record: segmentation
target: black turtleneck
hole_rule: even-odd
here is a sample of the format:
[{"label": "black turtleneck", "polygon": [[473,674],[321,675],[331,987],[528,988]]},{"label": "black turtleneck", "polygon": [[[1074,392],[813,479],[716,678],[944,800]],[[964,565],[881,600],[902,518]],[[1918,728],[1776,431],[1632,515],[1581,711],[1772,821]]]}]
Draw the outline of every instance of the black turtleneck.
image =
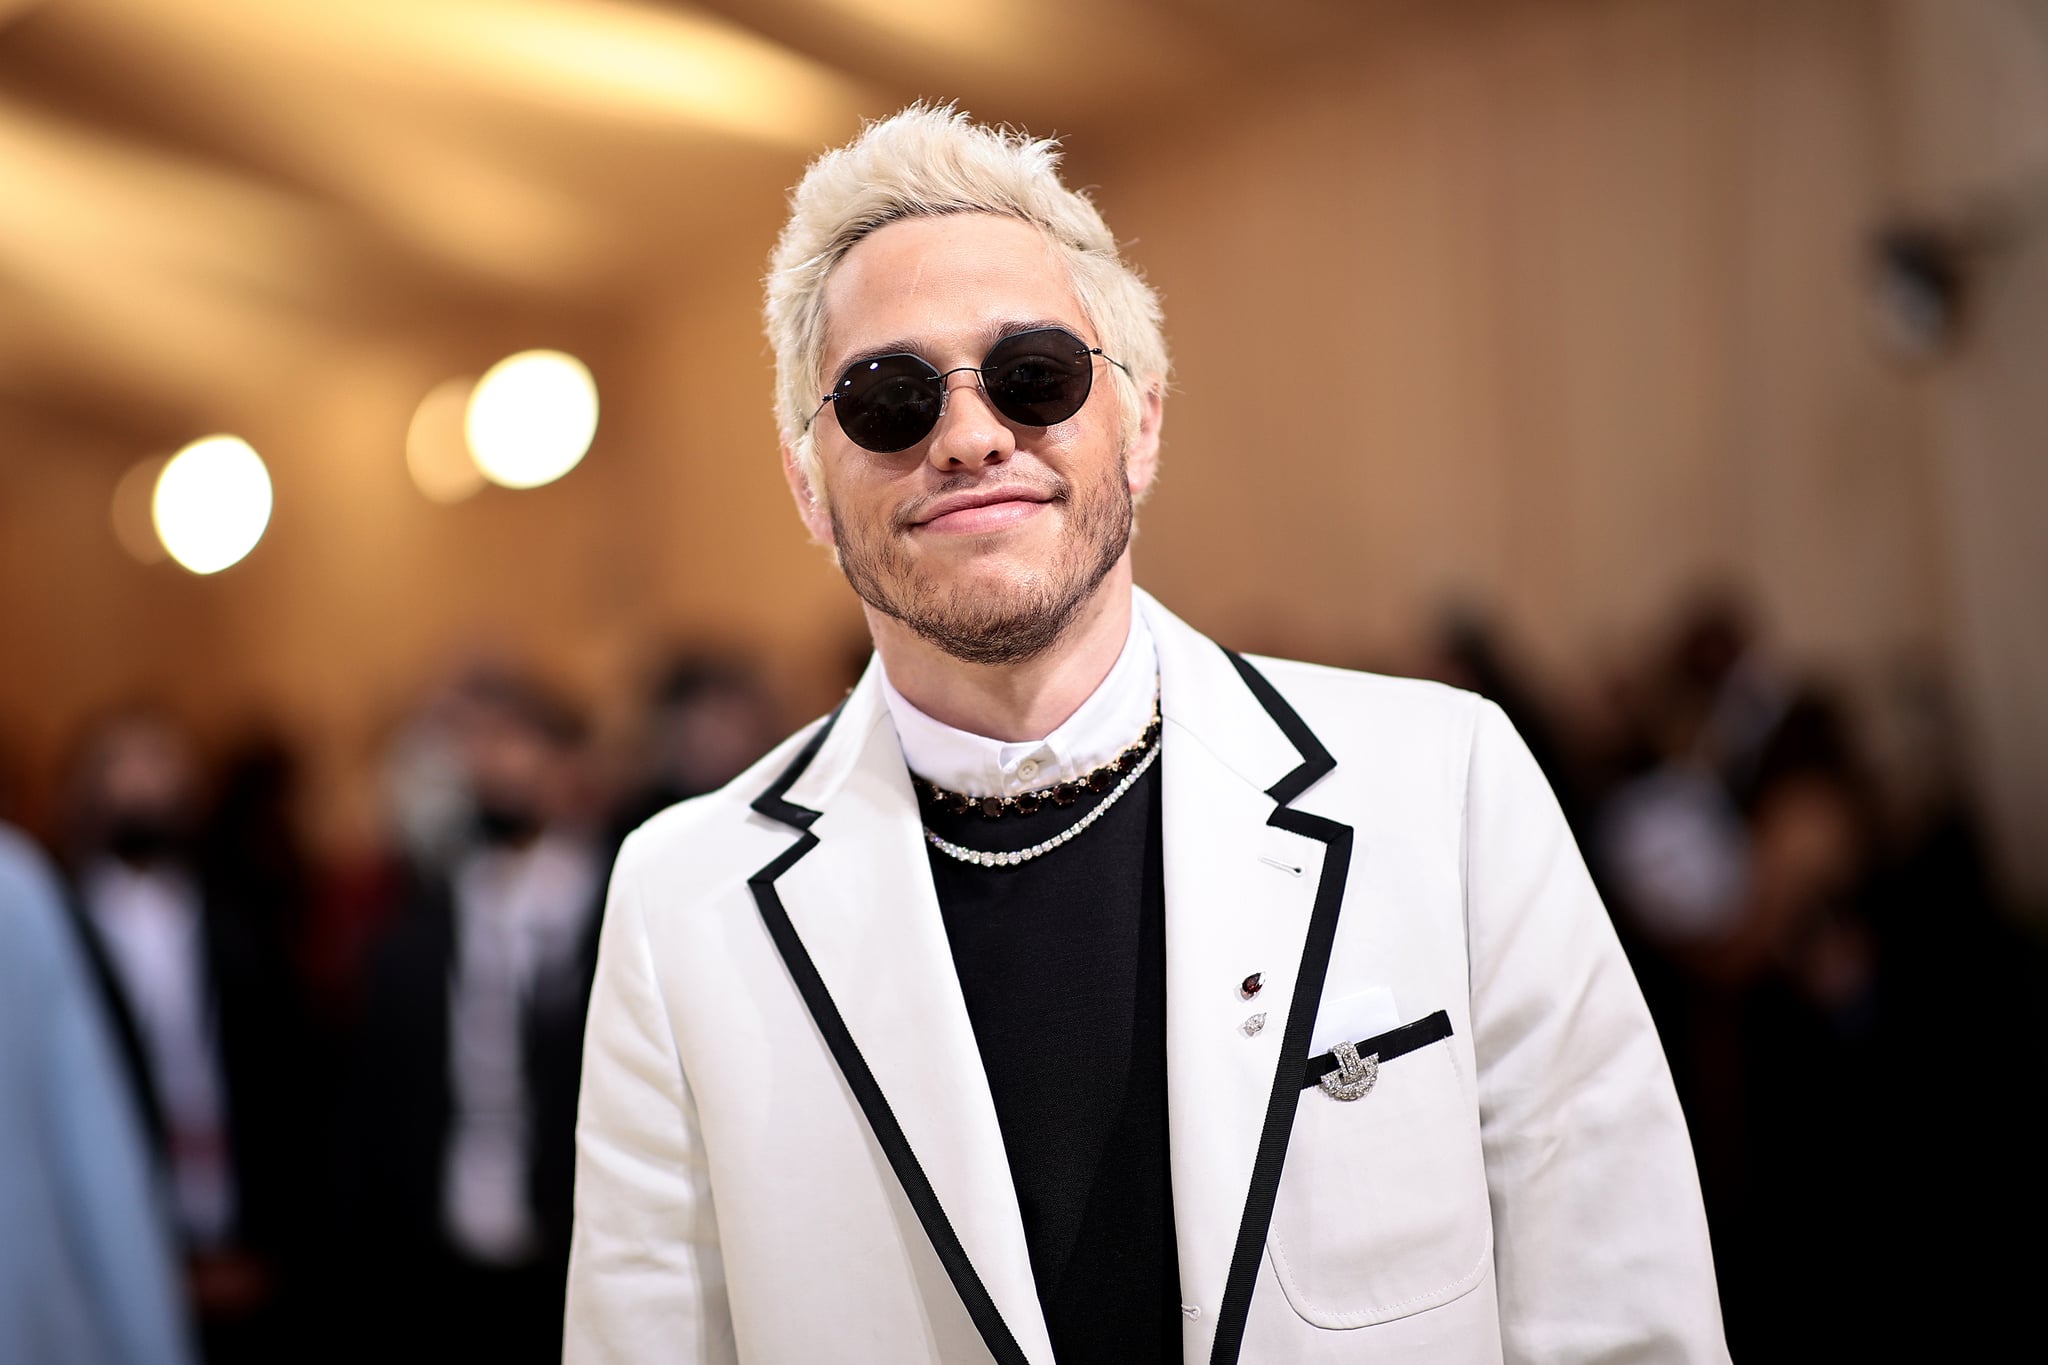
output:
[{"label": "black turtleneck", "polygon": [[[1037,859],[1011,867],[969,866],[931,848],[930,860],[942,916],[988,1080],[1020,1204],[1030,1258],[1056,1358],[1064,1362],[1163,1362],[1180,1360],[1182,1330],[1169,1166],[1166,1098],[1164,906],[1159,773],[1165,754],[1094,825]],[[1092,796],[1029,816],[948,813],[920,785],[923,819],[939,836],[976,850],[1011,851],[1028,847],[1068,828],[1101,802]]]}]

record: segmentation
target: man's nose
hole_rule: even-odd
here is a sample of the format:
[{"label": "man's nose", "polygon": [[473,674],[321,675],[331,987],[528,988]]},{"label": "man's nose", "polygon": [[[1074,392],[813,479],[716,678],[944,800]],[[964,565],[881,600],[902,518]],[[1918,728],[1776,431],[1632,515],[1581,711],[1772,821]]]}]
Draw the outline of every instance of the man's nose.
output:
[{"label": "man's nose", "polygon": [[953,370],[942,377],[946,385],[944,409],[928,448],[928,460],[941,470],[950,471],[1005,462],[1015,452],[1015,434],[988,400],[978,369]]}]

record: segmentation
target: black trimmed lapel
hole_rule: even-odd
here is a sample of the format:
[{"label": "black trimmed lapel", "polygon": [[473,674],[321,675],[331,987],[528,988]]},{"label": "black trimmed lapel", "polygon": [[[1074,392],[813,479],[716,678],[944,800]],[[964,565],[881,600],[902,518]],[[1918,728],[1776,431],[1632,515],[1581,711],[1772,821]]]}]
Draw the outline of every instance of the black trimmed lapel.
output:
[{"label": "black trimmed lapel", "polygon": [[938,909],[913,794],[873,671],[752,807],[799,833],[788,849],[748,880],[761,919],[946,1273],[995,1360],[1005,1365],[1050,1365],[1051,1353],[999,1127]]},{"label": "black trimmed lapel", "polygon": [[[1330,958],[1353,851],[1351,827],[1292,808],[1291,804],[1336,767],[1326,748],[1255,666],[1202,637],[1142,594],[1139,599],[1160,649],[1165,740],[1162,795],[1167,889],[1168,1104],[1186,1360],[1237,1361],[1300,1094],[1300,1077]],[[1263,978],[1257,996],[1244,999],[1239,985],[1255,972]]]}]

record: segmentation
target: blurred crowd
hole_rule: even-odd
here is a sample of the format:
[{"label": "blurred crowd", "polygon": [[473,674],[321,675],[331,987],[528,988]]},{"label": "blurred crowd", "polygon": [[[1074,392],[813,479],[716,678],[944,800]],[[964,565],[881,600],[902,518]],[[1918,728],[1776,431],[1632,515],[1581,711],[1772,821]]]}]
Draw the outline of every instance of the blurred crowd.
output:
[{"label": "blurred crowd", "polygon": [[[303,850],[294,753],[279,742],[248,746],[207,772],[173,717],[141,708],[104,717],[79,744],[55,848],[0,831],[0,1352],[5,1361],[556,1360],[568,1240],[581,1035],[610,860],[624,834],[664,806],[723,784],[779,739],[786,722],[756,670],[725,655],[677,659],[649,690],[625,770],[597,762],[589,722],[578,704],[518,669],[474,668],[394,729],[384,764],[389,850],[369,867],[325,868]],[[1885,1310],[1918,1301],[2024,1304],[2042,1262],[2031,1246],[2044,1219],[2034,1114],[2044,1072],[2040,945],[1997,900],[1932,692],[1915,701],[1925,730],[1911,781],[1881,779],[1851,705],[1773,657],[1737,599],[1699,599],[1587,699],[1549,697],[1478,617],[1447,619],[1425,671],[1494,698],[1511,715],[1550,777],[1636,965],[1691,1120],[1735,1357],[1786,1360],[1896,1352],[1918,1332],[1963,1352],[1956,1325]],[[1988,1351],[2009,1322],[1974,1314]]]},{"label": "blurred crowd", "polygon": [[[81,742],[50,859],[11,834],[0,845],[0,964],[42,963],[37,994],[3,992],[0,1040],[45,1038],[61,997],[87,1041],[0,1056],[8,1120],[93,1105],[83,1119],[1,1128],[0,1269],[0,1359],[11,1363],[491,1360],[506,1365],[557,1360],[570,1227],[574,1121],[583,1025],[608,874],[619,840],[650,813],[727,782],[780,738],[783,719],[757,672],[733,658],[691,654],[664,670],[649,693],[626,769],[602,761],[583,710],[531,674],[495,666],[470,669],[395,730],[384,761],[388,851],[362,866],[320,868],[299,838],[297,765],[289,748],[269,741],[243,747],[209,776],[179,724],[157,710],[129,709],[100,719]],[[11,1218],[17,1186],[45,1205],[40,1234]],[[80,1134],[105,1148],[80,1161]]]}]

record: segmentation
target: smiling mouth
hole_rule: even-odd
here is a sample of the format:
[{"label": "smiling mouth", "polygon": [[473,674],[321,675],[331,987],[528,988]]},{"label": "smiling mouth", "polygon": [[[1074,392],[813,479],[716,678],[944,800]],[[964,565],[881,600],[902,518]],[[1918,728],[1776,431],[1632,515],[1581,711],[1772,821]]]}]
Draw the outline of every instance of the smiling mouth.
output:
[{"label": "smiling mouth", "polygon": [[936,534],[984,534],[999,531],[1032,519],[1050,504],[1050,500],[1024,496],[1017,496],[967,504],[940,513],[915,524],[912,530]]},{"label": "smiling mouth", "polygon": [[1035,517],[1046,506],[1065,499],[1065,485],[1056,483],[1049,487],[1027,482],[1003,485],[959,488],[932,499],[908,512],[904,533],[924,532],[939,535],[982,534],[997,532]]}]

